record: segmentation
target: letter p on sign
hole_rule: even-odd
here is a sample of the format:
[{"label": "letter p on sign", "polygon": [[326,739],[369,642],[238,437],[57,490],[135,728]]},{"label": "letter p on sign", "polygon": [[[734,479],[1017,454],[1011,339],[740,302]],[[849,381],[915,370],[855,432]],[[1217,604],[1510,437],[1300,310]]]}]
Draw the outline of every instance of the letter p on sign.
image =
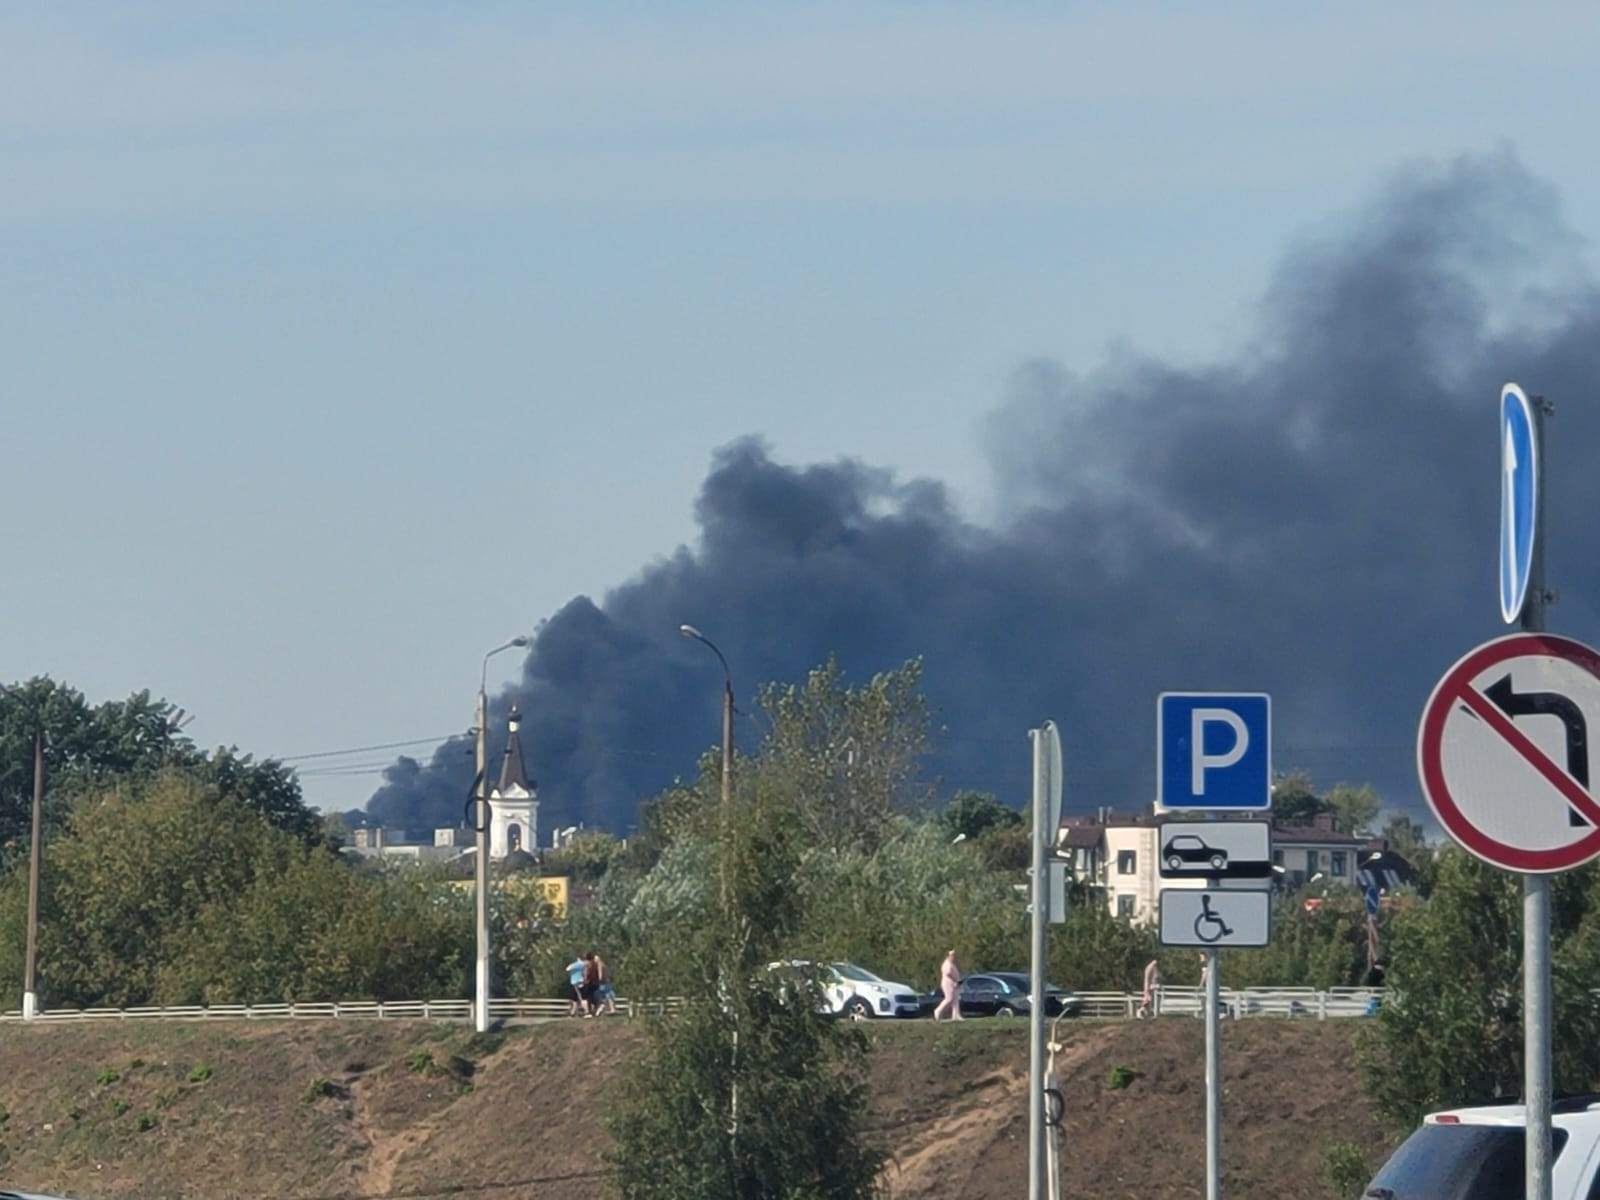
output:
[{"label": "letter p on sign", "polygon": [[1270,698],[1265,694],[1167,693],[1158,696],[1157,803],[1163,809],[1234,811],[1260,811],[1270,808]]}]

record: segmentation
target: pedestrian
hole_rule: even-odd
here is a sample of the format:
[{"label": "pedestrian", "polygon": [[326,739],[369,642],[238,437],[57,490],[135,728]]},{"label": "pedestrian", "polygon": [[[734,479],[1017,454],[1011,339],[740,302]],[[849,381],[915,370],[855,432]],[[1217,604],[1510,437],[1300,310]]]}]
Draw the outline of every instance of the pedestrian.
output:
[{"label": "pedestrian", "polygon": [[581,990],[581,996],[585,1009],[585,1017],[597,1016],[599,1005],[600,966],[598,953],[591,951],[583,957],[585,965]]},{"label": "pedestrian", "polygon": [[956,951],[952,948],[947,953],[940,967],[940,985],[943,998],[933,1011],[933,1019],[938,1020],[942,1012],[949,1011],[951,1020],[962,1020],[957,994],[962,977],[956,959]]},{"label": "pedestrian", "polygon": [[1159,958],[1152,958],[1144,967],[1141,1002],[1136,1012],[1137,1018],[1156,1017],[1159,1013],[1161,974]]},{"label": "pedestrian", "polygon": [[586,966],[585,959],[581,955],[568,964],[566,968],[569,986],[572,993],[572,1001],[569,1007],[569,1017],[577,1017],[583,1004],[583,996],[582,991]]},{"label": "pedestrian", "polygon": [[613,1015],[617,1012],[609,968],[597,951],[593,957],[597,968],[598,981],[596,999],[596,1006],[597,1010],[603,1005],[606,1012]]}]

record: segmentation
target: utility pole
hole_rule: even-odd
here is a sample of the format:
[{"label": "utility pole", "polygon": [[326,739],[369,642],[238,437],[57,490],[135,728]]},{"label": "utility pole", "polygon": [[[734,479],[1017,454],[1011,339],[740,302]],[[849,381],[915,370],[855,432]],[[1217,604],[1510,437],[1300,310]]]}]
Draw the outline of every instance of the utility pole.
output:
[{"label": "utility pole", "polygon": [[474,810],[476,856],[475,867],[475,915],[476,947],[474,1013],[475,1031],[485,1033],[489,1028],[490,980],[490,946],[488,905],[490,841],[490,810],[487,779],[487,704],[486,689],[487,667],[490,658],[504,650],[529,645],[530,637],[518,636],[484,654],[475,714],[475,757],[477,776]]},{"label": "utility pole", "polygon": [[34,781],[32,803],[30,854],[23,1010],[24,1020],[33,1020],[37,1010],[35,978],[42,839],[43,745],[43,730],[36,730],[34,750]]}]

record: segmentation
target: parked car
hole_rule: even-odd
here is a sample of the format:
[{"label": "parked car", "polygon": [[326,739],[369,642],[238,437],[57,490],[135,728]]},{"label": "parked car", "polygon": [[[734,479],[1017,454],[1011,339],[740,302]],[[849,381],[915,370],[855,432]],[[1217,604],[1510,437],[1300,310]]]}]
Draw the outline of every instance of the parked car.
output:
[{"label": "parked car", "polygon": [[[1439,1111],[1425,1117],[1422,1125],[1396,1150],[1362,1194],[1364,1200],[1420,1200],[1444,1196],[1454,1200],[1498,1200],[1523,1194],[1525,1181],[1526,1109],[1520,1102]],[[1552,1200],[1583,1200],[1596,1194],[1600,1179],[1600,1093],[1556,1099],[1552,1106]]]},{"label": "parked car", "polygon": [[913,1017],[923,1011],[924,1002],[917,992],[906,984],[885,980],[860,965],[841,961],[814,963],[804,960],[789,960],[769,965],[769,970],[814,975],[820,987],[822,1012],[858,1020],[872,1018]]},{"label": "parked car", "polygon": [[[957,990],[958,1003],[963,1016],[993,1015],[1003,1017],[1028,1015],[1031,1010],[1031,984],[1027,973],[1001,971],[970,974],[964,977]],[[1061,1014],[1074,1015],[1081,1010],[1082,1002],[1068,989],[1047,983],[1045,987],[1045,1015],[1052,1018]]]}]

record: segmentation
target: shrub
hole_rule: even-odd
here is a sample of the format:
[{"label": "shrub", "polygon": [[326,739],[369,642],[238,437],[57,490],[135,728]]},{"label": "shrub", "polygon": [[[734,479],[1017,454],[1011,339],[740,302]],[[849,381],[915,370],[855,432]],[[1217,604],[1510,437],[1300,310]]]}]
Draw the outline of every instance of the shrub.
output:
[{"label": "shrub", "polygon": [[1347,1139],[1339,1139],[1327,1144],[1324,1153],[1323,1177],[1335,1193],[1341,1196],[1352,1196],[1358,1194],[1365,1186],[1371,1175],[1366,1156],[1366,1152],[1360,1144]]},{"label": "shrub", "polygon": [[1138,1077],[1136,1072],[1124,1064],[1116,1064],[1109,1070],[1106,1080],[1106,1086],[1108,1090],[1118,1090],[1126,1087]]},{"label": "shrub", "polygon": [[96,1083],[103,1086],[116,1082],[120,1079],[120,1075],[115,1069],[107,1067],[102,1069],[96,1077]]},{"label": "shrub", "polygon": [[192,1083],[203,1082],[211,1077],[212,1071],[208,1064],[201,1062],[192,1067],[188,1074],[188,1080]]}]

